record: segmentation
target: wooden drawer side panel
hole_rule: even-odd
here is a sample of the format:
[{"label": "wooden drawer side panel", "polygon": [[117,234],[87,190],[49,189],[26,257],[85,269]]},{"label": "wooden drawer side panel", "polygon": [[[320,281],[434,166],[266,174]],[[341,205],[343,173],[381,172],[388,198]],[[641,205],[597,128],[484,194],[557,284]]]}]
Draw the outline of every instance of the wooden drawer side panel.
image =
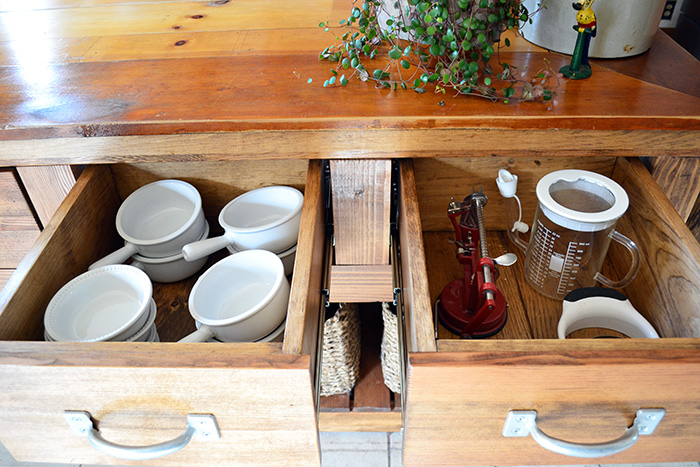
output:
[{"label": "wooden drawer side panel", "polygon": [[421,219],[419,215],[418,197],[416,189],[416,181],[412,160],[401,161],[400,169],[399,200],[399,233],[402,279],[402,291],[405,310],[406,343],[408,351],[423,352],[436,351],[430,292],[428,285],[425,251],[423,240]]},{"label": "wooden drawer side panel", "polygon": [[114,220],[120,202],[109,169],[104,166],[94,166],[88,168],[61,205],[56,214],[46,227],[20,264],[5,288],[0,293],[0,315],[2,322],[0,329],[0,340],[43,339],[43,319],[44,311],[53,295],[68,281],[86,270],[90,263],[115,248],[113,241]]},{"label": "wooden drawer side panel", "polygon": [[0,269],[12,270],[17,267],[38,236],[40,229],[35,219],[32,211],[23,193],[16,175],[12,169],[1,169],[0,174]]},{"label": "wooden drawer side panel", "polygon": [[[653,325],[662,337],[700,337],[700,245],[641,162],[636,159],[628,160],[620,157],[615,167],[614,178],[630,195],[630,206],[627,213],[618,222],[616,229],[637,243],[642,259],[638,275],[624,291],[634,305]],[[613,244],[609,254],[613,264],[617,265],[617,278],[622,277],[630,261],[629,255],[624,249]]]},{"label": "wooden drawer side panel", "polygon": [[288,314],[283,347],[283,352],[289,354],[306,354],[311,356],[313,368],[315,361],[319,320],[324,263],[325,229],[325,204],[323,183],[323,169],[321,161],[310,161],[305,191],[303,208],[293,276],[291,286]]},{"label": "wooden drawer side panel", "polygon": [[565,440],[584,443],[603,442],[618,438],[631,423],[638,408],[665,408],[667,413],[654,434],[640,438],[632,448],[616,455],[584,461],[590,463],[614,463],[696,461],[700,456],[700,427],[697,423],[700,411],[695,399],[700,387],[700,347],[696,343],[693,349],[636,351],[624,353],[617,351],[560,351],[548,352],[503,351],[411,354],[408,372],[408,406],[404,431],[404,462],[405,466],[436,465],[440,466],[550,464],[581,464],[584,460],[552,453],[537,445],[532,438],[504,438],[501,433],[509,410],[536,410],[539,427],[549,435]]}]

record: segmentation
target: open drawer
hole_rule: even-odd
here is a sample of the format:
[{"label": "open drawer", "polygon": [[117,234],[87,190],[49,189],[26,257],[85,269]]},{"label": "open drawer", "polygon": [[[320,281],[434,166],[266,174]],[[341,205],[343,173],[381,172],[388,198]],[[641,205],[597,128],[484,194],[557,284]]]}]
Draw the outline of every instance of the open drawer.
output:
[{"label": "open drawer", "polygon": [[[564,158],[518,159],[493,157],[473,159],[423,159],[401,162],[400,193],[400,234],[403,296],[408,357],[404,429],[403,458],[405,465],[515,465],[697,461],[700,457],[700,315],[700,247],[640,161],[617,158],[578,158],[575,163]],[[568,167],[595,171],[615,179],[630,194],[630,208],[615,228],[639,244],[643,262],[635,281],[622,291],[663,337],[659,339],[557,339],[557,325],[563,303],[540,295],[525,282],[522,265],[525,256],[518,251],[519,261],[509,268],[501,267],[497,284],[508,301],[508,321],[501,333],[484,340],[461,340],[442,327],[434,328],[433,305],[443,287],[463,274],[450,241],[455,234],[445,212],[451,195],[460,200],[481,185],[489,200],[485,212],[490,253],[495,256],[517,249],[506,238],[504,205],[494,180],[502,167],[520,176],[518,191],[524,208],[523,221],[531,222],[536,204],[535,185],[544,174]],[[621,452],[603,457],[584,449],[594,460],[558,454],[539,446],[531,436],[505,437],[502,432],[510,410],[536,411],[536,427],[551,437],[576,443],[605,443],[624,435],[639,409],[665,409],[665,415],[651,436],[639,436],[632,446]],[[608,257],[622,269],[627,261],[623,251],[611,247]],[[613,270],[608,277],[622,277]]]},{"label": "open drawer", "polygon": [[[62,463],[176,465],[320,465],[314,382],[314,374],[322,284],[325,228],[321,162],[301,160],[205,163],[161,163],[88,167],[3,291],[0,300],[0,440],[18,460]],[[213,233],[221,232],[216,218],[223,205],[245,191],[267,185],[291,185],[303,190],[305,198],[283,343],[216,343],[184,344],[174,343],[195,329],[186,301],[196,276],[174,284],[153,284],[158,313],[156,324],[162,343],[65,343],[43,342],[43,315],[49,300],[60,287],[121,243],[113,222],[121,201],[139,186],[162,178],[178,178],[192,183],[202,194],[204,209]],[[103,438],[122,445],[141,446],[164,442],[177,437],[186,429],[188,414],[212,414],[222,435],[216,440],[193,439],[181,450],[168,456],[144,461],[129,461],[104,454],[73,432],[64,418],[65,410],[89,412]]]}]

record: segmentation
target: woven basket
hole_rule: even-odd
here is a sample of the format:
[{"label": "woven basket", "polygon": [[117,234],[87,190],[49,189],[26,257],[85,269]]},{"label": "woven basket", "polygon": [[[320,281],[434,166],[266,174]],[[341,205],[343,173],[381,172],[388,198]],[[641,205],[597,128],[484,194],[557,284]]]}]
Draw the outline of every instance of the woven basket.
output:
[{"label": "woven basket", "polygon": [[321,396],[327,396],[347,393],[351,391],[359,377],[359,368],[361,343],[359,314],[357,304],[340,304],[334,316],[326,320],[324,324],[323,337],[321,385]]},{"label": "woven basket", "polygon": [[392,391],[396,393],[401,393],[401,370],[399,356],[398,321],[396,314],[393,313],[388,303],[382,303],[382,314],[384,327],[382,340],[380,357],[384,380],[385,385]]}]

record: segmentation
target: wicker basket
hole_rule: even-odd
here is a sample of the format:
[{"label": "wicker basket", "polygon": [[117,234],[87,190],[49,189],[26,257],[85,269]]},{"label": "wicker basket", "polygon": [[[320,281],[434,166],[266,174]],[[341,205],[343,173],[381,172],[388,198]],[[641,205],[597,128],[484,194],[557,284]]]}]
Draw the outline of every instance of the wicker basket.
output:
[{"label": "wicker basket", "polygon": [[361,345],[360,324],[358,307],[354,304],[340,304],[335,314],[324,322],[323,338],[321,380],[321,396],[326,396],[349,393],[357,381],[359,374],[360,353]]},{"label": "wicker basket", "polygon": [[396,393],[401,393],[401,373],[399,349],[398,328],[398,319],[388,303],[382,303],[382,314],[384,327],[380,353],[381,363],[385,385],[392,391]]}]

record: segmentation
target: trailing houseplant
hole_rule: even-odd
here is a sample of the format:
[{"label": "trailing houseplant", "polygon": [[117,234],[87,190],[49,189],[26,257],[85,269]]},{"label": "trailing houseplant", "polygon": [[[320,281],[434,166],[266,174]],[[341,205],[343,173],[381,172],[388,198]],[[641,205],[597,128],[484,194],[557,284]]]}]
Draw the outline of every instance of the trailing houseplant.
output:
[{"label": "trailing houseplant", "polygon": [[[332,61],[336,64],[324,86],[345,86],[353,75],[364,81],[372,80],[380,87],[411,90],[421,93],[432,88],[437,92],[475,95],[506,102],[528,100],[550,101],[553,95],[552,87],[558,85],[560,76],[549,68],[548,61],[530,77],[510,64],[500,61],[499,47],[511,45],[509,39],[501,40],[501,34],[508,29],[515,30],[520,22],[529,21],[533,14],[518,0],[354,0],[349,17],[340,21],[338,33],[335,27],[337,43],[320,52],[320,59]],[[327,30],[332,29],[326,21],[319,25]]]}]

